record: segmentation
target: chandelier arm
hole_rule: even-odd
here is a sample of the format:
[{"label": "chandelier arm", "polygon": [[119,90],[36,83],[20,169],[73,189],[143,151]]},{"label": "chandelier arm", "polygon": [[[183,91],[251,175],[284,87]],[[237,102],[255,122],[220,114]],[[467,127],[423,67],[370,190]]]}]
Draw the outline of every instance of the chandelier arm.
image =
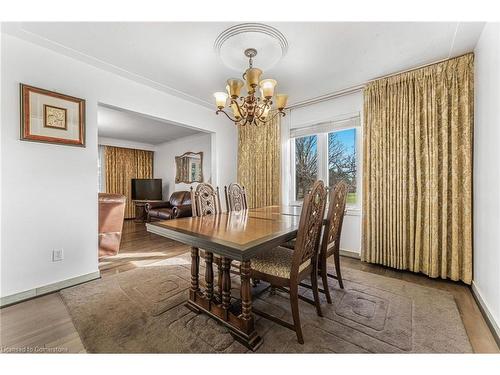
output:
[{"label": "chandelier arm", "polygon": [[237,123],[238,122],[237,120],[230,117],[224,110],[220,109],[216,111],[217,116],[220,113],[222,113],[229,119],[233,122]]},{"label": "chandelier arm", "polygon": [[260,119],[260,118],[264,113],[267,107],[269,107],[270,110],[272,108],[270,108],[271,106],[269,101],[265,101],[267,102],[264,102],[264,105],[261,109],[260,107],[260,112],[257,117]]},{"label": "chandelier arm", "polygon": [[281,115],[283,117],[286,115],[285,112],[281,111],[277,111],[271,118],[266,121],[266,122],[271,121],[272,121],[279,115]]},{"label": "chandelier arm", "polygon": [[265,105],[262,107],[257,106],[257,109],[255,114],[255,118],[259,118],[260,120],[260,118],[264,112],[266,105]]},{"label": "chandelier arm", "polygon": [[242,109],[238,103],[237,100],[232,100],[232,104],[233,102],[236,106],[239,114],[241,118],[244,118],[245,117],[242,112]]}]

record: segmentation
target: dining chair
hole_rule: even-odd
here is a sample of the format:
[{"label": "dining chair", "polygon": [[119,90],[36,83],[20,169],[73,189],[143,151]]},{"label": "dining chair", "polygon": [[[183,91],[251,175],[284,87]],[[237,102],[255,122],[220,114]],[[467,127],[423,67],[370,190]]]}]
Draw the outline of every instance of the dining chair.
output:
[{"label": "dining chair", "polygon": [[[318,271],[317,266],[318,248],[326,201],[327,192],[322,181],[316,181],[311,191],[304,199],[303,207],[300,217],[296,245],[294,250],[283,247],[278,247],[270,251],[264,252],[251,260],[251,277],[267,282],[273,287],[279,290],[285,291],[290,294],[290,299],[293,321],[293,325],[285,321],[261,311],[254,309],[255,313],[295,331],[299,343],[304,343],[300,321],[298,302],[299,298],[315,305],[318,316],[322,316],[319,298],[317,281]],[[314,302],[298,294],[298,287],[300,282],[310,276],[313,289]]]},{"label": "dining chair", "polygon": [[[221,213],[221,208],[219,191],[218,187],[214,188],[210,183],[199,183],[194,190],[191,186],[192,217],[200,217],[210,215],[215,215]],[[225,258],[224,260],[218,257],[214,257],[212,252],[204,250],[204,255],[206,267],[205,275],[206,287],[206,297],[211,300],[213,296],[213,271],[212,264],[216,262],[218,270],[218,278],[217,280],[219,297],[222,299],[222,271],[226,266],[230,268],[231,263],[227,264]],[[194,252],[198,260],[199,249],[195,247],[192,247],[192,252]]]},{"label": "dining chair", "polygon": [[[341,289],[344,289],[340,265],[340,240],[345,210],[348,186],[344,181],[340,181],[330,193],[330,198],[327,216],[323,233],[319,257],[319,262],[318,269],[322,280],[323,290],[329,304],[332,304],[328,283],[328,276],[337,280]],[[336,275],[331,274],[327,272],[327,259],[333,255]]]},{"label": "dining chair", "polygon": [[[332,303],[328,285],[328,277],[333,278],[337,280],[341,289],[344,289],[340,264],[340,240],[345,210],[348,186],[344,181],[339,181],[332,190],[330,188],[329,205],[321,242],[318,261],[318,271],[322,279],[323,289],[318,290],[325,294],[328,304]],[[327,261],[333,255],[336,275],[327,272]],[[289,248],[294,249],[296,245],[296,240],[286,242],[283,246]],[[299,285],[310,288],[313,286],[302,283]]]},{"label": "dining chair", "polygon": [[248,209],[247,199],[246,194],[245,188],[237,183],[232,183],[228,185],[230,186],[225,186],[224,189],[226,202],[227,212],[236,211],[240,211]]},{"label": "dining chair", "polygon": [[199,216],[203,216],[220,213],[221,212],[221,208],[219,192],[219,187],[215,188],[208,183],[199,183],[194,190],[191,186],[191,191],[192,213],[193,217]]}]

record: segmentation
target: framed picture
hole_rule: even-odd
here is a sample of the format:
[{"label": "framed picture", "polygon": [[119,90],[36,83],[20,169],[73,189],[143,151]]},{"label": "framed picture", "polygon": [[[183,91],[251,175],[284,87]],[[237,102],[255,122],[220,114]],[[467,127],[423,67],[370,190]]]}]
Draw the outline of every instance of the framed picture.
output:
[{"label": "framed picture", "polygon": [[21,104],[21,140],[52,143],[85,147],[85,100],[23,84],[20,84]]}]

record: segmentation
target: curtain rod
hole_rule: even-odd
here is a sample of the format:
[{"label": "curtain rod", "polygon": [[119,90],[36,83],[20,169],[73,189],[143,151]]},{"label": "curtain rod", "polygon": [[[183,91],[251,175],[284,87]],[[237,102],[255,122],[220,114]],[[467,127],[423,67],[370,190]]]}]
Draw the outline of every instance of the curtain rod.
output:
[{"label": "curtain rod", "polygon": [[318,103],[330,100],[335,98],[340,97],[354,93],[360,91],[369,83],[382,79],[406,73],[420,69],[443,62],[452,59],[464,56],[473,52],[468,52],[459,55],[442,59],[415,67],[400,71],[377,77],[360,84],[317,97],[300,102],[290,106],[289,109],[291,110]]}]

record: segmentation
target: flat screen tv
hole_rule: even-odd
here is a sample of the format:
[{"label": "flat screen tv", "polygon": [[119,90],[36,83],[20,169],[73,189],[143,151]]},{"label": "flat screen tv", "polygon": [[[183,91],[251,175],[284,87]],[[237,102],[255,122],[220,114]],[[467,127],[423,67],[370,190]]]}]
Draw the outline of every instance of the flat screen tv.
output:
[{"label": "flat screen tv", "polygon": [[132,179],[132,200],[162,200],[162,179]]}]

